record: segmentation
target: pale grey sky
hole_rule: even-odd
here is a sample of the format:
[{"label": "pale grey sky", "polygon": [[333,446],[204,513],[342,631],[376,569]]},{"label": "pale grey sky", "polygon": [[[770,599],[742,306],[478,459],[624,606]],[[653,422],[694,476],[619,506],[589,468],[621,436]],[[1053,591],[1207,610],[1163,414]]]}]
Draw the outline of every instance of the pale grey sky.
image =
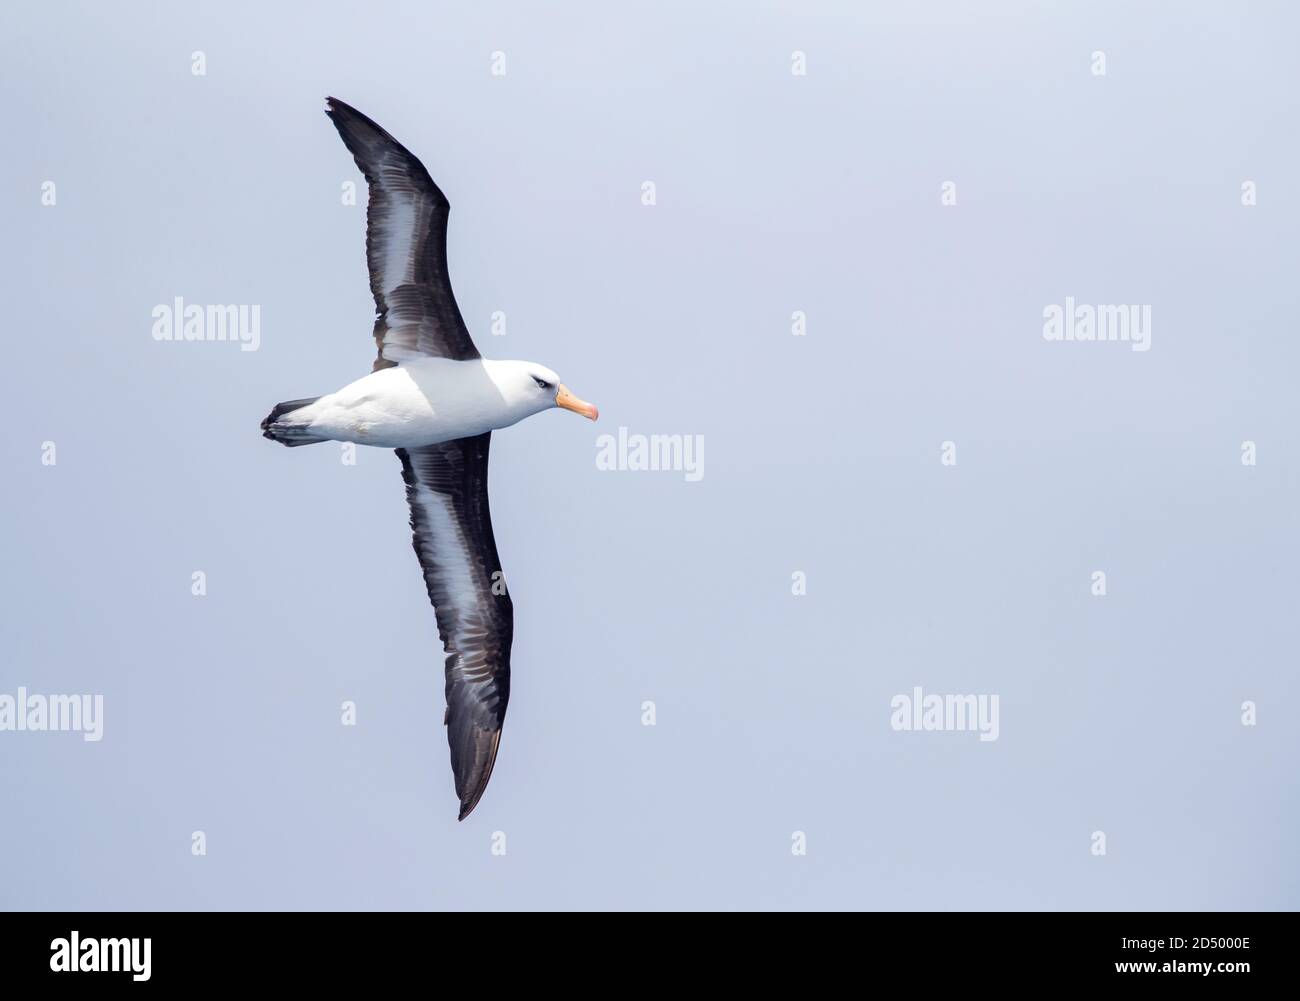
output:
[{"label": "pale grey sky", "polygon": [[[1297,904],[1297,394],[1297,14],[1289,4],[314,4],[309,14],[255,3],[12,6],[0,31],[0,84],[8,112],[0,171],[0,263],[7,303],[2,692],[102,693],[104,738],[0,731],[0,905],[17,908],[1294,908]],[[341,184],[360,177],[322,110],[327,93],[349,100],[411,147],[451,199],[450,262],[461,310],[485,355],[542,361],[603,412],[599,425],[551,412],[494,436],[491,495],[497,539],[517,609],[512,698],[497,769],[479,809],[459,825],[442,725],[442,654],[413,554],[396,458],[364,448],[349,467],[334,444],[287,450],[262,439],[256,425],[275,402],[329,391],[367,371],[373,357],[360,206],[341,205]],[[260,348],[153,340],[151,309],[175,299],[260,306]],[[923,691],[999,695],[999,738],[891,730],[891,698]],[[1151,307],[1151,348],[1043,340],[1043,309],[1074,301]],[[597,469],[597,436],[618,431],[705,436],[704,476]],[[357,703],[357,726],[340,725],[342,701]]]}]

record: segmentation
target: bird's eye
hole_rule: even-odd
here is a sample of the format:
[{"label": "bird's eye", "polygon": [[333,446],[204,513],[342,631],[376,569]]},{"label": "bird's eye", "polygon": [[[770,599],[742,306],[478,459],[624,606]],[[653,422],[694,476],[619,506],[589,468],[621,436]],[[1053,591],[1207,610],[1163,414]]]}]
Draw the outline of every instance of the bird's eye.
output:
[{"label": "bird's eye", "polygon": [[545,380],[539,377],[534,376],[534,381],[538,387],[545,390],[550,388],[550,384]]}]

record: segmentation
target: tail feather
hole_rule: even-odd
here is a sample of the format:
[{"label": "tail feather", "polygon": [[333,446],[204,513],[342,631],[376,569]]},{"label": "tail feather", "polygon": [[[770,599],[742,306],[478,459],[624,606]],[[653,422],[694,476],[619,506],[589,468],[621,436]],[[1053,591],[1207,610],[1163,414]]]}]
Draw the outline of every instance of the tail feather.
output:
[{"label": "tail feather", "polygon": [[330,439],[311,433],[307,422],[293,420],[293,413],[316,402],[321,397],[316,397],[282,402],[276,405],[270,413],[260,424],[264,437],[290,447],[321,442]]}]

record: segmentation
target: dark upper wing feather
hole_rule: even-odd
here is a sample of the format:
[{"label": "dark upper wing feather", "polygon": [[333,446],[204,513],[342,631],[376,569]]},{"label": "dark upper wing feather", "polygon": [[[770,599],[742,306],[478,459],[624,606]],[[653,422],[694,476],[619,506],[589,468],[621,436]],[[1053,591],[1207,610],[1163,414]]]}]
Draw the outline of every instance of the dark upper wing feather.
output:
[{"label": "dark upper wing feather", "polygon": [[513,629],[513,608],[502,577],[490,519],[487,480],[490,433],[435,445],[398,450],[410,508],[414,542],[446,654],[446,723],[456,790],[461,804],[460,819],[464,819],[481,798],[494,764],[509,695],[509,663]]},{"label": "dark upper wing feather", "polygon": [[454,298],[448,272],[446,248],[449,203],[419,160],[372,120],[341,101],[329,97],[326,111],[368,182],[367,251],[371,288],[377,311],[374,334],[379,348],[376,370],[423,355],[468,361],[479,357]]}]

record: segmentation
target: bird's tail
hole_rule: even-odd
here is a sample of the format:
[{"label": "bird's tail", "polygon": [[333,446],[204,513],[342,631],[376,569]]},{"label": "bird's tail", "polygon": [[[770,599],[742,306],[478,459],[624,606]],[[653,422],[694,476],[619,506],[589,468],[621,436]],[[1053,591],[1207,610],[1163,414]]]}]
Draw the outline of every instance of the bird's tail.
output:
[{"label": "bird's tail", "polygon": [[291,447],[321,442],[329,439],[312,433],[309,429],[310,422],[294,418],[295,412],[316,402],[320,397],[280,402],[260,424],[264,437]]}]

